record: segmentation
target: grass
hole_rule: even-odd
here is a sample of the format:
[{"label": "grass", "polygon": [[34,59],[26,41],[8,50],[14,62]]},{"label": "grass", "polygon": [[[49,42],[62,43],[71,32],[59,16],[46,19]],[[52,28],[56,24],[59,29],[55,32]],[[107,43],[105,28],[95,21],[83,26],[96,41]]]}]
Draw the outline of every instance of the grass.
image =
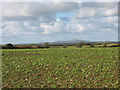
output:
[{"label": "grass", "polygon": [[70,47],[66,48],[59,48],[39,49],[7,49],[2,51],[3,55],[2,66],[3,73],[2,77],[3,81],[3,87],[12,88],[118,88],[118,47],[96,48],[83,48]]}]

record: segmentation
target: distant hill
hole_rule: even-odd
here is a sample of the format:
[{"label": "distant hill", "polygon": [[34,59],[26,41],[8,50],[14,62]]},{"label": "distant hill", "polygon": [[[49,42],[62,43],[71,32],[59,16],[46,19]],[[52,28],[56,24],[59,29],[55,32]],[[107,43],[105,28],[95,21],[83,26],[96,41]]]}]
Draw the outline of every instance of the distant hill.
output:
[{"label": "distant hill", "polygon": [[60,41],[50,42],[50,44],[77,44],[75,43],[83,42],[88,43],[88,41],[82,40],[69,40],[65,41]]},{"label": "distant hill", "polygon": [[[111,43],[119,43],[116,41],[93,41],[79,40],[76,39],[72,40],[60,41],[48,42],[48,43],[52,45],[63,44],[75,44],[80,42],[89,43],[106,43],[104,42]],[[41,45],[46,42],[42,42],[40,43],[28,43],[14,44],[15,45],[33,45],[33,44],[37,45]]]},{"label": "distant hill", "polygon": [[[47,43],[54,44],[74,44],[82,41],[86,43],[87,42],[89,41],[82,40],[78,40],[74,39],[76,40],[71,40],[61,41],[57,41],[49,42]],[[32,45],[33,44],[37,45],[41,45],[46,42],[42,42],[40,43],[27,43],[15,44],[13,45]]]}]

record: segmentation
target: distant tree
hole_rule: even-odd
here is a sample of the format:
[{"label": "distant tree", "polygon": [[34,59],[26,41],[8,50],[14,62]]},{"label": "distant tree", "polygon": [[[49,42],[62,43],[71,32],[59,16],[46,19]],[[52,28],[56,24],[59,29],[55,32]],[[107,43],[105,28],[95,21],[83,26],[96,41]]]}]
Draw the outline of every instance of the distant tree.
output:
[{"label": "distant tree", "polygon": [[35,43],[31,43],[32,46],[35,46]]},{"label": "distant tree", "polygon": [[5,47],[12,48],[13,48],[13,44],[9,43],[5,45],[7,46]]},{"label": "distant tree", "polygon": [[77,47],[82,47],[84,44],[83,40],[82,42],[77,43],[76,46]]},{"label": "distant tree", "polygon": [[91,42],[90,47],[94,47],[94,44],[92,43]]},{"label": "distant tree", "polygon": [[43,44],[43,47],[46,48],[50,48],[50,44],[47,42]]},{"label": "distant tree", "polygon": [[102,45],[102,43],[98,42],[96,43],[94,44],[96,45]]},{"label": "distant tree", "polygon": [[62,48],[67,48],[69,46],[66,44],[61,45],[64,47]]},{"label": "distant tree", "polygon": [[43,46],[41,45],[37,45],[37,48],[43,48]]},{"label": "distant tree", "polygon": [[120,46],[120,42],[118,42],[118,46]]},{"label": "distant tree", "polygon": [[107,47],[107,43],[103,43],[103,47]]}]

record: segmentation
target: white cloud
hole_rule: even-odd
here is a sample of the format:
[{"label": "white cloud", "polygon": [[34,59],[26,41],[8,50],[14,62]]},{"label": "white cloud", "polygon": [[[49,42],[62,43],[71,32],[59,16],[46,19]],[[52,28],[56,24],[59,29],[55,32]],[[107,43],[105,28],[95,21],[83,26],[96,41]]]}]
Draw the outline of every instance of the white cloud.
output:
[{"label": "white cloud", "polygon": [[79,32],[84,31],[84,27],[82,25],[78,24],[76,24],[76,31]]},{"label": "white cloud", "polygon": [[[56,2],[46,2],[32,3],[28,2],[30,3],[4,3],[3,10],[3,21],[4,19],[3,28],[4,26],[3,32],[3,36],[4,38],[8,36],[11,37],[22,36],[22,35],[26,36],[31,35],[36,35],[36,37],[42,35],[48,36],[51,35],[63,34],[68,35],[68,34],[72,36],[70,37],[77,37],[72,35],[74,34],[80,34],[83,38],[85,34],[86,35],[91,35],[96,34],[96,38],[97,36],[96,32],[97,33],[103,33],[117,31],[117,25],[118,21],[117,14],[117,3],[100,3],[96,2],[96,3],[84,2],[79,4],[77,3],[71,3],[73,2],[66,3],[60,2],[62,3]],[[59,14],[59,15],[56,14],[60,13]]]},{"label": "white cloud", "polygon": [[9,36],[16,35],[29,34],[35,34],[43,32],[42,28],[39,27],[39,23],[36,24],[38,25],[34,25],[35,22],[28,22],[26,21],[24,22],[20,21],[22,22],[18,21],[11,21],[7,22],[4,22],[4,27],[3,25],[4,29],[2,30],[3,36]]},{"label": "white cloud", "polygon": [[117,7],[115,8],[109,9],[105,11],[104,11],[103,15],[106,16],[117,16],[118,15],[118,11]]},{"label": "white cloud", "polygon": [[71,23],[67,25],[66,24],[66,28],[67,32],[72,33],[77,33],[82,32],[86,29],[85,28],[83,25],[75,23],[73,23],[75,24]]},{"label": "white cloud", "polygon": [[51,24],[46,24],[44,23],[40,24],[40,28],[41,26],[44,30],[43,34],[51,34],[60,33],[58,34],[63,33],[65,33],[65,27],[63,22],[59,20],[59,21],[54,22],[51,26]]},{"label": "white cloud", "polygon": [[78,12],[76,17],[79,18],[85,18],[94,17],[98,14],[96,9],[88,8],[81,8]]},{"label": "white cloud", "polygon": [[118,17],[116,16],[111,16],[109,17],[103,17],[102,20],[108,23],[118,23]]}]

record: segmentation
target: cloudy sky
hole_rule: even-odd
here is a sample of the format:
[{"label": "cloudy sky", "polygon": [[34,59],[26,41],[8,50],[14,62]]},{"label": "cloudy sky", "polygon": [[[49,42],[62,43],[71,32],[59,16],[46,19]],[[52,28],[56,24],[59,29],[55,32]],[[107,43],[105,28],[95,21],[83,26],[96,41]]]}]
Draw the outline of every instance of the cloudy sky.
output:
[{"label": "cloudy sky", "polygon": [[101,41],[117,41],[118,39],[118,3],[116,2],[2,2],[2,23],[0,29],[2,32],[1,36],[2,38],[2,42],[3,44],[10,43],[30,43],[49,42],[53,41],[72,40],[76,39],[80,40]]}]

